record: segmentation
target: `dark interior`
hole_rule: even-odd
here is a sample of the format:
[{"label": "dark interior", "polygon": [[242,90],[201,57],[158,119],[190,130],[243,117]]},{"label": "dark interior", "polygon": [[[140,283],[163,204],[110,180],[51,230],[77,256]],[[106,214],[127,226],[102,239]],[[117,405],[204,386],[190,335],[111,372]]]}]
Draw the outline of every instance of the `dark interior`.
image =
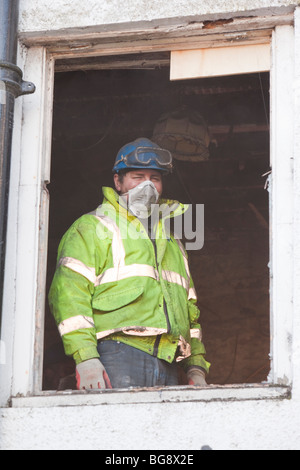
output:
[{"label": "dark interior", "polygon": [[[266,380],[270,369],[269,292],[269,201],[265,175],[269,170],[269,73],[262,73],[198,79],[171,82],[169,78],[169,53],[99,58],[84,61],[58,63],[55,81],[51,181],[48,187],[50,194],[50,206],[47,293],[55,269],[57,248],[61,237],[77,217],[96,208],[102,201],[101,189],[102,185],[113,186],[112,167],[117,152],[121,146],[141,136],[151,138],[155,124],[161,115],[184,105],[201,113],[209,128],[211,139],[208,161],[191,162],[175,160],[175,172],[165,179],[165,196],[187,203],[205,204],[205,233],[204,246],[200,251],[189,251],[190,266],[198,296],[203,337],[211,370],[207,379],[210,384],[258,383]],[[46,304],[43,389],[72,388],[72,380],[59,384],[61,379],[74,373],[74,360],[65,358],[57,329]]]}]

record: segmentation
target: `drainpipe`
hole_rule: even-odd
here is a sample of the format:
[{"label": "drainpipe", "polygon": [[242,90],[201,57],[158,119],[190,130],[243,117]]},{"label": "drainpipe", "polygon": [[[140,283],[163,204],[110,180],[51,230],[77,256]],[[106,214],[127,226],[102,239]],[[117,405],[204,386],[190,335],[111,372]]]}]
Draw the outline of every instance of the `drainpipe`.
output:
[{"label": "drainpipe", "polygon": [[11,157],[11,150],[15,100],[18,96],[35,92],[35,86],[31,83],[22,80],[22,71],[16,66],[19,5],[19,0],[1,0],[0,3],[0,309],[0,333],[1,331],[2,308],[4,277],[4,269],[6,245],[6,237],[8,205],[10,175]]}]

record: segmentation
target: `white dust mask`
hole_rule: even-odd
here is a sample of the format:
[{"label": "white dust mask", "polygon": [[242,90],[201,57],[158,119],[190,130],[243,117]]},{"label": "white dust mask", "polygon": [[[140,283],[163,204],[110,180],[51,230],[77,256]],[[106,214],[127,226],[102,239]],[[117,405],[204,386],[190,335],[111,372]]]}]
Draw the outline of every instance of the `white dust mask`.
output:
[{"label": "white dust mask", "polygon": [[137,217],[143,219],[148,218],[150,214],[151,210],[151,205],[156,204],[159,198],[159,194],[154,184],[150,181],[145,181],[134,188],[130,190],[122,196],[128,196],[127,204],[130,211]]}]

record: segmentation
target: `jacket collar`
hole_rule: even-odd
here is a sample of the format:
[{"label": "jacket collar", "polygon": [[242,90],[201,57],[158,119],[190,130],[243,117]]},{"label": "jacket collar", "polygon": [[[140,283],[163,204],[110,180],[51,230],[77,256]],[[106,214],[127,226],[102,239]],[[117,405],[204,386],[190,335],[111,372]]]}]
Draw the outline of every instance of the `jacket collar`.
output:
[{"label": "jacket collar", "polygon": [[[159,201],[159,209],[161,214],[161,218],[164,219],[176,217],[182,214],[188,210],[189,205],[181,203],[175,200],[161,198]],[[110,203],[115,209],[115,210],[119,212],[130,219],[134,220],[136,217],[128,212],[119,202],[119,196],[117,192],[113,188],[109,187],[103,187],[102,190],[104,198],[103,203],[104,204]]]}]

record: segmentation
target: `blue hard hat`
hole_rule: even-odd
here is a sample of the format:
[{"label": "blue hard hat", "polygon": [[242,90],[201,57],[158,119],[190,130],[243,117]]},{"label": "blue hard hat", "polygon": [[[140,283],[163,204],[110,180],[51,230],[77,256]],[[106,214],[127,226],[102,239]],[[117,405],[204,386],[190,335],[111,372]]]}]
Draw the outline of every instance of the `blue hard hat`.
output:
[{"label": "blue hard hat", "polygon": [[134,141],[123,146],[119,151],[117,155],[113,169],[114,174],[122,170],[131,169],[153,169],[169,173],[172,169],[172,156],[169,150],[163,149],[153,142],[146,138],[139,138]]}]

